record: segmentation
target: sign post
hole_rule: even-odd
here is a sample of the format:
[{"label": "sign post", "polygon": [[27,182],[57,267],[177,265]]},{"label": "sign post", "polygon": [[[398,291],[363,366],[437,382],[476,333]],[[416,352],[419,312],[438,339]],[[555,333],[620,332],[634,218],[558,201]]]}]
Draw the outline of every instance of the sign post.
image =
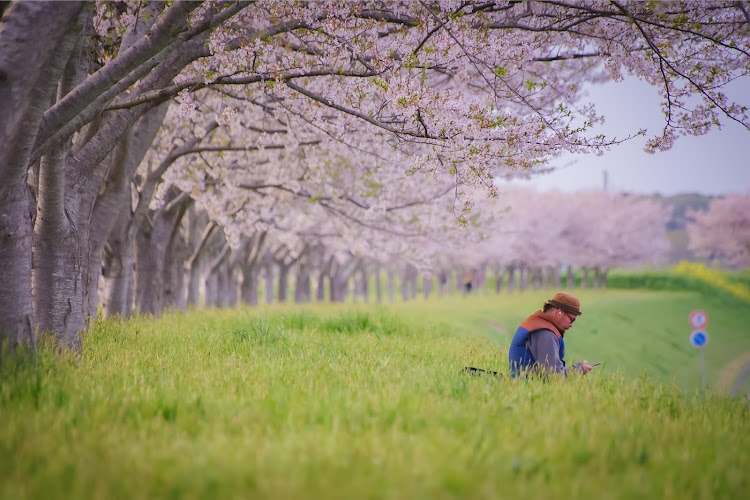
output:
[{"label": "sign post", "polygon": [[705,330],[708,320],[707,314],[701,310],[693,310],[689,316],[689,321],[694,330],[691,332],[689,339],[691,345],[696,348],[700,349],[700,359],[702,378],[702,384],[704,393],[705,393],[707,384],[706,379],[705,347],[708,342],[708,334]]}]

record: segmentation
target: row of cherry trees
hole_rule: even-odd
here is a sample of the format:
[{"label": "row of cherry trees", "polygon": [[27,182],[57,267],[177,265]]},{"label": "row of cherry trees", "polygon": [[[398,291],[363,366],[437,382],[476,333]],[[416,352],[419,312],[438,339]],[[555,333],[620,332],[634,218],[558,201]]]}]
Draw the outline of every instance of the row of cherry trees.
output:
[{"label": "row of cherry trees", "polygon": [[[460,233],[457,226],[489,227],[499,214],[472,205],[497,191],[496,176],[530,175],[549,167],[551,159],[564,152],[597,152],[619,143],[592,130],[601,119],[583,99],[585,84],[634,75],[656,86],[664,100],[665,127],[647,141],[650,152],[669,148],[681,134],[702,134],[726,118],[748,123],[746,109],[729,101],[721,90],[727,83],[747,75],[750,35],[747,10],[742,2],[656,3],[635,1],[545,2],[368,1],[132,2],[15,2],[3,7],[0,28],[0,262],[6,280],[0,292],[0,333],[12,342],[34,340],[34,331],[50,331],[62,345],[75,348],[101,302],[108,313],[127,313],[133,303],[139,311],[155,313],[172,304],[197,303],[204,272],[207,302],[233,300],[234,289],[251,297],[258,263],[275,262],[281,277],[295,264],[302,294],[315,269],[325,269],[335,299],[345,277],[361,271],[363,258],[415,265],[437,259],[447,249],[482,241],[482,230]],[[238,278],[237,268],[244,268],[241,288],[221,284]]]},{"label": "row of cherry trees", "polygon": [[[345,300],[353,285],[353,292],[367,300],[373,279],[377,301],[394,300],[396,282],[404,299],[414,298],[419,287],[426,296],[435,288],[436,293],[465,286],[465,273],[469,273],[475,289],[483,289],[486,273],[494,273],[497,290],[505,281],[509,291],[545,284],[560,286],[560,269],[583,269],[585,285],[589,269],[594,270],[594,286],[604,286],[609,268],[634,266],[657,259],[667,251],[666,224],[670,213],[661,203],[643,198],[608,192],[543,193],[522,189],[503,189],[497,198],[480,201],[476,209],[483,216],[463,227],[448,223],[439,233],[404,235],[377,229],[359,233],[366,245],[359,244],[345,233],[323,232],[328,215],[314,206],[298,207],[287,216],[299,221],[290,228],[267,225],[231,245],[226,231],[193,206],[187,213],[186,221],[171,234],[179,243],[165,241],[160,265],[154,265],[154,248],[141,251],[136,244],[135,265],[128,266],[136,275],[124,278],[123,265],[105,267],[102,298],[106,315],[129,315],[134,302],[140,312],[159,314],[163,307],[184,307],[188,305],[233,306],[240,302],[257,305],[259,289],[267,301]],[[302,220],[314,217],[317,210],[317,231],[301,231]],[[385,290],[381,289],[383,275],[387,276]],[[135,294],[127,291],[135,285]]]}]

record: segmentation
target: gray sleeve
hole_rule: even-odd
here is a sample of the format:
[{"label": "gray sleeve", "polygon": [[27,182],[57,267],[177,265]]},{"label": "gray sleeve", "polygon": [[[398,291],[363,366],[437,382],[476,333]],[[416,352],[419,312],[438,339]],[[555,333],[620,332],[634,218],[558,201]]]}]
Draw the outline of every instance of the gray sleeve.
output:
[{"label": "gray sleeve", "polygon": [[552,331],[548,330],[539,330],[531,334],[529,340],[529,348],[536,362],[537,366],[546,372],[557,373],[565,373],[567,372],[559,356],[559,341]]}]

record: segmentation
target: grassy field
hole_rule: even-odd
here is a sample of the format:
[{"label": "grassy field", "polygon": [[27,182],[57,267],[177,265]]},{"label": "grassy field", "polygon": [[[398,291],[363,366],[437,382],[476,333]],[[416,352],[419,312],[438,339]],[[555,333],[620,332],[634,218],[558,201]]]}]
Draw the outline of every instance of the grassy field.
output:
[{"label": "grassy field", "polygon": [[[0,370],[0,491],[2,498],[447,498],[723,498],[741,498],[750,486],[750,411],[746,400],[727,398],[718,384],[733,361],[750,351],[749,306],[694,292],[581,291],[584,314],[566,336],[569,362],[584,358],[605,363],[588,376],[550,382],[461,375],[458,370],[467,365],[503,370],[507,363],[507,346],[518,322],[539,306],[551,292],[442,298],[381,306],[282,306],[168,315],[164,318],[101,322],[85,338],[82,356],[60,356],[43,349],[35,356],[6,356]],[[688,345],[688,313],[698,307],[708,312],[710,341],[706,354],[710,391],[702,393],[697,351]]]}]

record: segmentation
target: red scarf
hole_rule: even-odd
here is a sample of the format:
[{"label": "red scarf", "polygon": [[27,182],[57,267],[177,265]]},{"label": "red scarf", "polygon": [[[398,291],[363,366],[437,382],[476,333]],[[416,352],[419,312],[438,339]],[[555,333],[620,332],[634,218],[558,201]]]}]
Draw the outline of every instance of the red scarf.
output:
[{"label": "red scarf", "polygon": [[530,332],[535,330],[544,329],[552,331],[557,338],[562,338],[563,334],[559,330],[557,326],[551,321],[553,318],[542,311],[537,311],[523,321],[520,326]]}]

